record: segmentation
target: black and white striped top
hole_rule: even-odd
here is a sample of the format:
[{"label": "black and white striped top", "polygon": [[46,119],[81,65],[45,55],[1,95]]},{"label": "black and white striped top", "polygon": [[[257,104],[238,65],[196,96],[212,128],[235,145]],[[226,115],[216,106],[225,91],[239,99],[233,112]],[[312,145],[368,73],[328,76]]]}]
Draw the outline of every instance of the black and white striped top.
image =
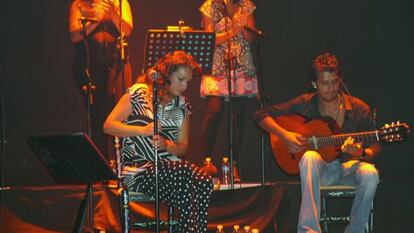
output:
[{"label": "black and white striped top", "polygon": [[[160,135],[172,141],[176,141],[178,134],[184,118],[192,113],[192,109],[190,104],[184,96],[178,96],[165,106],[158,106],[158,115],[161,125]],[[132,112],[125,122],[126,124],[133,125],[144,126],[152,122],[153,122],[154,115],[152,103],[152,92],[146,84],[136,84],[129,88],[129,92],[131,100]],[[122,165],[137,166],[144,169],[154,161],[154,152],[151,144],[152,136],[135,136],[133,137],[126,137],[123,139],[122,150]],[[166,160],[179,160],[179,158],[164,150],[159,150],[158,152],[159,158]]]}]

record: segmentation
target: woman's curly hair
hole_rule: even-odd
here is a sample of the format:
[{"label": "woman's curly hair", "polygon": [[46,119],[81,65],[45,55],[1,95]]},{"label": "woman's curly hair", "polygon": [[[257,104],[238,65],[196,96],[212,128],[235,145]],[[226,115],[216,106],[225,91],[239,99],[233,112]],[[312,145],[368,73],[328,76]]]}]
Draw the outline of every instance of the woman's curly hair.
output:
[{"label": "woman's curly hair", "polygon": [[[167,93],[167,89],[170,84],[169,78],[171,74],[177,71],[179,67],[187,67],[191,69],[193,77],[201,77],[202,71],[200,67],[194,58],[190,55],[181,50],[177,50],[166,54],[155,63],[153,67],[149,68],[149,70],[154,69],[160,76],[157,81],[159,88],[159,94],[162,99]],[[144,83],[151,83],[152,81],[150,77],[148,77],[148,72],[147,72],[137,78],[137,82]]]}]

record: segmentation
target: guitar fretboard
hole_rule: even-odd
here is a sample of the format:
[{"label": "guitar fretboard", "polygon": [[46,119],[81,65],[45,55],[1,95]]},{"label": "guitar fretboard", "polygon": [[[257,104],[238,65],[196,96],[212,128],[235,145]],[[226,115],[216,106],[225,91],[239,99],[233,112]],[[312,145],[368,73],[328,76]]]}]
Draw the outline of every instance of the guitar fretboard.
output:
[{"label": "guitar fretboard", "polygon": [[334,146],[341,146],[347,138],[351,137],[353,138],[355,142],[379,142],[378,131],[370,131],[368,132],[353,133],[345,134],[340,134],[327,136],[317,137],[313,137],[309,138],[310,144],[314,149],[318,149],[323,147]]}]

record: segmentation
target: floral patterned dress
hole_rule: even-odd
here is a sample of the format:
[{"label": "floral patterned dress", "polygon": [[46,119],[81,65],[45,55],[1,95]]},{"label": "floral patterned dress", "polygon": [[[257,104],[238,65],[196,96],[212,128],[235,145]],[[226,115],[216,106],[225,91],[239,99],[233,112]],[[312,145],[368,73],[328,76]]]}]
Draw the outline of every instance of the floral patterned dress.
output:
[{"label": "floral patterned dress", "polygon": [[[235,97],[245,96],[252,97],[257,95],[258,89],[257,78],[252,56],[248,42],[241,32],[231,39],[231,54],[234,64],[234,69],[231,74],[232,80],[232,96]],[[228,97],[228,83],[227,79],[228,73],[227,50],[227,42],[216,46],[213,60],[212,75],[204,75],[201,80],[200,95],[201,97],[212,96],[219,96]],[[206,0],[199,9],[203,16],[210,18],[214,24],[214,31],[217,33],[224,32],[226,27],[226,20],[228,24],[228,28],[232,26],[231,18],[225,15],[225,9],[223,3],[212,0]],[[239,5],[243,14],[251,15],[254,11],[256,7],[250,0],[240,0]]]}]

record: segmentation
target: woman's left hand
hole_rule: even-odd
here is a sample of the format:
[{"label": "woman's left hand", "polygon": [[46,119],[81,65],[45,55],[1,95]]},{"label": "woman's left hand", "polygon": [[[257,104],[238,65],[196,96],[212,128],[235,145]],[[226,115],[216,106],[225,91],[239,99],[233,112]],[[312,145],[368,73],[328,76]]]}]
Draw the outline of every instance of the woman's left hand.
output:
[{"label": "woman's left hand", "polygon": [[242,28],[248,24],[249,15],[242,14],[240,10],[236,13],[235,13],[232,19],[232,20],[234,24],[234,25],[239,27]]},{"label": "woman's left hand", "polygon": [[118,12],[118,6],[114,1],[108,0],[101,0],[100,5],[105,8],[108,15],[107,16],[112,19],[116,17],[117,18],[119,17]]},{"label": "woman's left hand", "polygon": [[152,145],[158,149],[159,150],[166,150],[167,148],[167,140],[163,138],[163,137],[159,135],[155,135],[153,138],[152,142],[151,140]]}]

